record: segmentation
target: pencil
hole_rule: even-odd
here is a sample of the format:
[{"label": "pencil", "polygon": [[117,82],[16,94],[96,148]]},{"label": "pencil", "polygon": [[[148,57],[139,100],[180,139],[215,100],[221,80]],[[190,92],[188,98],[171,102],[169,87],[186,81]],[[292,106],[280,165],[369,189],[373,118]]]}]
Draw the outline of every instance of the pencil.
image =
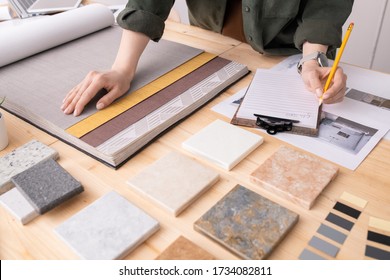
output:
[{"label": "pencil", "polygon": [[[339,50],[337,54],[336,58],[332,67],[324,88],[323,92],[325,93],[328,89],[333,79],[338,66],[340,60],[346,45],[354,25],[353,21],[348,27],[348,28],[345,35]],[[319,105],[321,105],[323,101],[323,95],[322,95],[319,100]]]}]

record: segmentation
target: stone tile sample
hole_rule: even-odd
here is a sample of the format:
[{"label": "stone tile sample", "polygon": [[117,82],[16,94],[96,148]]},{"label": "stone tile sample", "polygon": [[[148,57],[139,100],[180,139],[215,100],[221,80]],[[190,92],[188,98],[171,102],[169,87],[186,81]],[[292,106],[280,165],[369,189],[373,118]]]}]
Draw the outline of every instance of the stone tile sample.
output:
[{"label": "stone tile sample", "polygon": [[157,257],[156,260],[215,260],[215,257],[186,238],[182,236],[180,236]]},{"label": "stone tile sample", "polygon": [[137,175],[128,181],[129,185],[140,194],[157,203],[166,210],[176,216],[178,215],[197,198],[212,186],[219,178],[219,174],[213,170],[205,166],[186,156],[176,152],[171,152],[147,167]]},{"label": "stone tile sample", "polygon": [[283,207],[242,186],[237,185],[215,205],[194,223],[194,229],[204,234],[225,247],[243,259],[266,259],[297,222],[299,218],[297,214]]},{"label": "stone tile sample", "polygon": [[325,161],[320,159],[284,146],[282,146],[251,174],[251,181],[256,183],[263,188],[307,209],[312,207],[316,199],[327,185],[334,179],[338,172],[338,167]]},{"label": "stone tile sample", "polygon": [[0,202],[3,206],[6,209],[18,220],[24,225],[36,218],[40,215],[20,192],[17,188],[13,188],[0,196]]},{"label": "stone tile sample", "polygon": [[43,214],[80,193],[84,190],[80,183],[74,178],[53,159],[49,159],[35,165],[13,177],[11,180],[21,193],[39,214]]},{"label": "stone tile sample", "polygon": [[124,257],[159,229],[159,222],[134,205],[115,191],[111,191],[74,215],[57,227],[55,231],[82,259],[105,260],[119,259]]},{"label": "stone tile sample", "polygon": [[12,177],[26,170],[32,166],[38,163],[47,159],[51,158],[56,160],[58,158],[58,154],[55,150],[44,144],[36,140],[32,140],[24,145],[12,151],[4,156],[0,158],[0,194],[5,192],[14,187],[11,181]]},{"label": "stone tile sample", "polygon": [[227,170],[230,170],[254,150],[263,142],[263,138],[261,136],[234,125],[225,122],[220,120],[216,120],[182,143],[182,147],[191,152],[210,161]]}]

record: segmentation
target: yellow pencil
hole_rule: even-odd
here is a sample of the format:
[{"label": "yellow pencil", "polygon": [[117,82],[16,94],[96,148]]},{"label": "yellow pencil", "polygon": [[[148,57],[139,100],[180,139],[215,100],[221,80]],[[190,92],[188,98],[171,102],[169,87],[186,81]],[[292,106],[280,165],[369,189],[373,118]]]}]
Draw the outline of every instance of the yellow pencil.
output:
[{"label": "yellow pencil", "polygon": [[[323,92],[325,93],[328,89],[332,80],[333,80],[335,73],[338,67],[339,62],[348,40],[352,30],[354,26],[354,23],[350,23],[350,24],[347,30],[344,38],[341,45],[331,70],[325,85],[324,88]],[[321,105],[323,101],[323,95],[322,95],[319,100],[319,105]]]}]

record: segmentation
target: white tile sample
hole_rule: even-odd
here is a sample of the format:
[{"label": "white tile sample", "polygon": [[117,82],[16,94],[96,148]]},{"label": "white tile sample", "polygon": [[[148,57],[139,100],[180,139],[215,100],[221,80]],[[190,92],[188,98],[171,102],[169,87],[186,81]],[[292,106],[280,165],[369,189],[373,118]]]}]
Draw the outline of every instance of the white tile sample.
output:
[{"label": "white tile sample", "polygon": [[17,188],[13,188],[0,196],[0,202],[3,206],[6,209],[18,220],[24,225],[36,218],[39,214],[20,192]]},{"label": "white tile sample", "polygon": [[219,178],[219,174],[215,171],[203,165],[188,157],[177,152],[171,152],[147,167],[142,171],[127,182],[135,191],[157,203],[163,208],[174,215],[177,216],[197,198],[212,186]]},{"label": "white tile sample", "polygon": [[56,160],[58,157],[58,152],[46,145],[36,140],[33,140],[21,146],[0,158],[0,194],[5,192],[14,187],[11,181],[12,177],[24,171],[38,163],[45,160],[51,158]]},{"label": "white tile sample", "polygon": [[225,122],[220,120],[216,120],[182,143],[182,147],[189,151],[210,161],[220,166],[225,169],[230,170],[244,158],[248,155],[262,143],[263,139],[261,136],[234,125]]},{"label": "white tile sample", "polygon": [[115,191],[111,191],[74,215],[56,228],[55,231],[82,259],[104,260],[119,259],[124,257],[159,229],[159,222],[134,205]]}]

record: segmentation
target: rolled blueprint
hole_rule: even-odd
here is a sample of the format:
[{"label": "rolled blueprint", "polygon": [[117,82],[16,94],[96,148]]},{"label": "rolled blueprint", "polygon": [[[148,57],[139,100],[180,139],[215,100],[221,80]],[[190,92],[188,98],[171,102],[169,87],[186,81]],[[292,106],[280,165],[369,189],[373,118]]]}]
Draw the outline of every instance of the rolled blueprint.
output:
[{"label": "rolled blueprint", "polygon": [[0,67],[65,43],[89,34],[107,27],[113,25],[115,21],[113,14],[109,8],[100,4],[92,4],[54,15],[42,17],[43,18],[12,26],[0,27]]}]

